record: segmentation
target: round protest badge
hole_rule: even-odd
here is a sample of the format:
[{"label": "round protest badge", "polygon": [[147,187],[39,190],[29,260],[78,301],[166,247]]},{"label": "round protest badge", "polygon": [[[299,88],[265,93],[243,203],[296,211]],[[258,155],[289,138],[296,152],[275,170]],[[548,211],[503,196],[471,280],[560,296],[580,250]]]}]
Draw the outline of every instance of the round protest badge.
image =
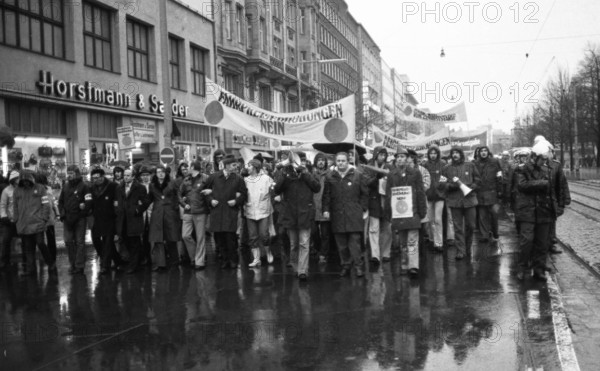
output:
[{"label": "round protest badge", "polygon": [[412,113],[412,108],[409,106],[408,105],[404,111],[403,111],[406,116],[410,116]]},{"label": "round protest badge", "polygon": [[398,200],[395,206],[398,213],[403,214],[407,212],[408,210],[408,204],[403,200]]},{"label": "round protest badge", "polygon": [[326,124],[324,128],[324,134],[327,140],[334,143],[337,143],[345,140],[348,134],[348,128],[345,122],[338,118],[334,118],[329,120]]},{"label": "round protest badge", "polygon": [[211,101],[206,107],[204,113],[206,121],[212,125],[216,125],[220,123],[224,116],[224,111],[222,106],[220,102],[216,101]]}]

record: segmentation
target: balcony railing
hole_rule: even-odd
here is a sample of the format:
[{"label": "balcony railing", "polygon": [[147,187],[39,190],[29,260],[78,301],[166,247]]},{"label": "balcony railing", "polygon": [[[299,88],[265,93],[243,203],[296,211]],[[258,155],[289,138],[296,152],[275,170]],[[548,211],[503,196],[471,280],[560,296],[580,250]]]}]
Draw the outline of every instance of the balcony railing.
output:
[{"label": "balcony railing", "polygon": [[282,60],[272,56],[270,58],[271,65],[280,69],[283,70],[283,62]]},{"label": "balcony railing", "polygon": [[297,68],[293,66],[286,64],[285,68],[287,73],[296,76],[297,74]]}]

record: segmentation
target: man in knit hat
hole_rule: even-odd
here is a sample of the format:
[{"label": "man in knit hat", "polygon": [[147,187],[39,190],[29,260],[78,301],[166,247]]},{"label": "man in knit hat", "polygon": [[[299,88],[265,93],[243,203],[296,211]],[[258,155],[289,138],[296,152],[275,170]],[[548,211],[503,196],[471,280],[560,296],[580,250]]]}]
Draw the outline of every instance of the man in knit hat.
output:
[{"label": "man in knit hat", "polygon": [[60,219],[63,223],[64,233],[64,239],[68,254],[70,265],[69,272],[73,274],[83,273],[85,261],[85,234],[87,226],[87,217],[90,213],[92,202],[91,188],[82,178],[78,166],[74,165],[70,165],[67,169],[67,180],[63,187],[59,197],[59,203]]}]

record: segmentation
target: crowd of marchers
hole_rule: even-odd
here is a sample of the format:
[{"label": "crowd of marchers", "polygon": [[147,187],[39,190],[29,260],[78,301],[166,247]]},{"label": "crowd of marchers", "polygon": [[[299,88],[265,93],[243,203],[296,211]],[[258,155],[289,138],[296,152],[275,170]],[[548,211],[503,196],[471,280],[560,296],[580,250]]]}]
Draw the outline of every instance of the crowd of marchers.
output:
[{"label": "crowd of marchers", "polygon": [[279,161],[269,162],[259,154],[246,163],[218,149],[211,160],[180,164],[173,176],[169,167],[136,165],[126,169],[116,167],[110,177],[100,168],[94,168],[85,180],[77,166],[69,166],[59,197],[55,199],[44,175],[26,171],[10,171],[3,185],[0,201],[0,269],[9,270],[11,266],[11,241],[21,239],[23,275],[36,275],[36,245],[51,273],[57,272],[55,222],[62,221],[70,274],[83,274],[88,263],[85,236],[89,228],[102,275],[114,269],[131,274],[146,269],[159,272],[178,266],[202,271],[207,265],[207,246],[215,246],[215,259],[221,269],[236,269],[243,260],[250,270],[279,260],[302,281],[308,280],[310,262],[339,266],[340,276],[364,276],[365,266],[385,264],[395,255],[399,256],[402,271],[413,277],[419,277],[419,260],[425,248],[440,253],[455,248],[455,260],[463,259],[484,244],[495,244],[499,238],[498,217],[501,209],[514,212],[519,238],[519,259],[517,277],[521,280],[529,276],[545,281],[546,262],[549,252],[555,251],[555,223],[570,201],[568,185],[560,164],[553,159],[553,147],[542,137],[537,137],[533,147],[515,152],[512,160],[506,151],[497,159],[486,146],[477,148],[472,159],[467,159],[461,148],[452,148],[444,159],[438,147],[432,145],[423,156],[401,146],[392,154],[382,147],[376,147],[369,162],[354,150],[331,155],[317,152],[311,164],[303,153],[282,152]]}]

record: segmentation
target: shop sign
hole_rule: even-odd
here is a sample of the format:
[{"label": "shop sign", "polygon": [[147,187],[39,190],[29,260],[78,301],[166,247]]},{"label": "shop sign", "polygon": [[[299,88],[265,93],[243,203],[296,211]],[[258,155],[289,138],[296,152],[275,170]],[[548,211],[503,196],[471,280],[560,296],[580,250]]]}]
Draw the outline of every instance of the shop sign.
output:
[{"label": "shop sign", "polygon": [[134,130],[132,126],[117,127],[117,133],[119,145],[119,148],[123,150],[136,148],[135,143]]},{"label": "shop sign", "polygon": [[269,146],[268,145],[268,139],[263,137],[253,135],[239,134],[233,134],[232,136],[232,140],[234,144],[251,145],[265,147]]},{"label": "shop sign", "polygon": [[135,140],[136,142],[145,143],[156,143],[156,122],[132,122],[131,125],[133,127]]},{"label": "shop sign", "polygon": [[[82,83],[74,82],[67,82],[63,80],[56,80],[50,71],[40,70],[40,80],[36,83],[42,94],[81,101],[128,109],[134,107],[139,111],[149,110],[152,113],[164,114],[165,103],[153,94],[146,97],[142,94],[138,93],[133,98],[127,94],[108,89],[97,88],[95,83],[86,80]],[[189,117],[189,107],[179,104],[176,98],[172,101],[171,108],[172,114],[177,117]]]}]

